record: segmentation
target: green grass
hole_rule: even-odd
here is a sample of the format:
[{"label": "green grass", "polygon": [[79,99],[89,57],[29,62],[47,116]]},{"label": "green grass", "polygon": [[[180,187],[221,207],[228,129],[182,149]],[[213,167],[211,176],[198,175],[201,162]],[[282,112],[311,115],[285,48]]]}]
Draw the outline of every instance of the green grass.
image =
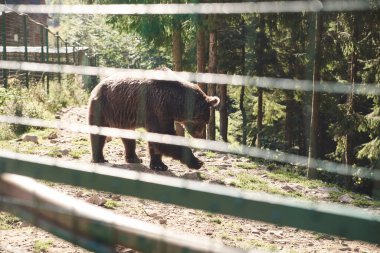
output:
[{"label": "green grass", "polygon": [[221,219],[217,217],[213,217],[213,219],[212,217],[210,221],[213,223],[220,224],[222,224],[222,219]]},{"label": "green grass", "polygon": [[203,180],[207,180],[208,178],[206,174],[202,172],[197,172],[197,175],[198,179]]},{"label": "green grass", "polygon": [[208,158],[216,158],[217,156],[217,154],[215,152],[211,151],[210,152],[209,150],[205,152],[205,156]]},{"label": "green grass", "polygon": [[0,212],[0,230],[6,230],[14,228],[19,226],[21,220],[17,217],[5,212]]},{"label": "green grass", "polygon": [[249,247],[252,248],[252,247],[261,249],[266,251],[273,252],[277,252],[278,250],[277,246],[264,242],[257,240],[253,239],[249,241]]},{"label": "green grass", "polygon": [[259,177],[258,176],[246,173],[240,173],[236,178],[236,186],[238,187],[246,190],[261,191],[269,193],[277,194],[281,194],[283,193],[280,189],[270,186],[269,183]]},{"label": "green grass", "polygon": [[[66,107],[74,105],[83,105],[88,99],[88,92],[84,90],[79,82],[76,82],[73,75],[65,75],[60,85],[57,81],[51,81],[49,93],[48,95],[43,83],[31,83],[28,89],[17,79],[9,79],[9,87],[5,88],[0,87],[0,114],[14,116],[19,116],[46,119],[54,119],[57,112]],[[31,130],[29,126],[6,124],[0,124],[0,140],[6,140],[13,139]]]},{"label": "green grass", "polygon": [[77,149],[71,150],[69,153],[70,156],[74,159],[78,159],[82,157],[82,156],[86,154],[90,154],[89,147],[80,147]]},{"label": "green grass", "polygon": [[275,170],[277,171],[268,172],[267,175],[270,179],[282,182],[296,183],[302,185],[311,189],[315,189],[320,187],[324,187],[328,186],[328,185],[320,180],[309,180],[305,177],[293,172],[290,172],[282,170]]},{"label": "green grass", "polygon": [[209,171],[216,172],[221,171],[219,170],[221,169],[216,166],[207,166],[206,164],[206,169]]},{"label": "green grass", "polygon": [[239,162],[234,165],[240,168],[248,170],[253,169],[255,169],[259,166],[256,163],[252,162]]},{"label": "green grass", "polygon": [[108,199],[104,205],[105,208],[110,209],[114,209],[120,206],[122,204],[119,201],[109,200]]},{"label": "green grass", "polygon": [[53,246],[53,242],[50,240],[38,240],[34,242],[33,252],[35,253],[48,252],[48,251],[51,246]]}]

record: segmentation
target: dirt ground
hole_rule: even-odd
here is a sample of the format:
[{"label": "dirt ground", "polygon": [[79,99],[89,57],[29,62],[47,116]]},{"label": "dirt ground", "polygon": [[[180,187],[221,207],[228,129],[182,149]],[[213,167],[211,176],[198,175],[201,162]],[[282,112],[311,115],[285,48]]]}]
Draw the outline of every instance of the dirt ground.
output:
[{"label": "dirt ground", "polygon": [[[52,188],[81,200],[95,203],[94,199],[114,200],[117,204],[111,208],[115,213],[160,225],[175,231],[180,231],[217,239],[229,246],[247,249],[255,248],[266,251],[275,252],[380,252],[380,245],[378,245],[310,232],[288,227],[280,227],[275,225],[223,215],[207,213],[203,211],[184,208],[172,205],[125,196],[117,196],[112,194],[59,184],[49,184]],[[247,173],[276,188],[281,192],[296,192],[300,195],[312,195],[316,200],[328,202],[331,191],[340,191],[334,187],[308,187],[302,184],[274,179],[268,176],[266,167],[261,165],[249,170],[235,165],[239,163],[249,163],[249,159],[230,155],[214,153],[210,154],[203,151],[196,151],[196,155],[205,162],[205,166],[198,171],[190,170],[180,163],[165,157],[164,162],[170,167],[168,172],[154,172],[149,169],[149,156],[146,145],[138,145],[137,152],[143,161],[142,165],[133,166],[133,169],[144,172],[190,179],[226,185],[235,186],[232,182],[240,175]],[[14,229],[0,230],[0,252],[87,252],[87,251],[55,237],[44,231],[20,221]],[[39,138],[38,143],[33,145],[49,147],[53,146],[58,147],[59,159],[90,161],[89,147],[84,143],[89,138],[85,135],[77,134],[60,131],[56,131],[55,135],[50,138]],[[106,145],[105,155],[109,162],[109,166],[125,168],[122,145],[120,140],[113,140]],[[68,109],[59,117],[66,122],[84,123],[86,118],[86,107]],[[343,195],[340,202],[351,205],[350,196]],[[85,151],[73,159],[72,150],[84,149]],[[365,208],[370,212],[380,213],[379,208]],[[133,250],[118,248],[116,252],[134,252]],[[39,155],[49,155],[47,151],[38,151]]]}]

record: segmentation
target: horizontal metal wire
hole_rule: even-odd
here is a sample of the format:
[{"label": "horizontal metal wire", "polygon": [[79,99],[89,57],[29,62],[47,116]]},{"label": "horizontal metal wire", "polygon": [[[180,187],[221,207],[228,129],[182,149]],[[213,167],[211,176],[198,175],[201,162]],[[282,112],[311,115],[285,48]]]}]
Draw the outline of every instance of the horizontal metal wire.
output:
[{"label": "horizontal metal wire", "polygon": [[370,169],[365,167],[348,165],[317,159],[309,159],[308,157],[282,152],[235,144],[231,144],[223,142],[198,139],[169,135],[113,128],[93,126],[60,121],[49,121],[40,119],[21,117],[0,115],[0,122],[11,124],[18,124],[39,127],[61,129],[77,133],[98,134],[117,138],[138,139],[150,142],[154,142],[179,146],[186,146],[198,149],[210,150],[220,152],[229,153],[258,158],[301,166],[309,166],[316,169],[343,175],[351,175],[359,173],[361,178],[370,178],[380,180],[380,171]]},{"label": "horizontal metal wire", "polygon": [[[263,192],[245,191],[235,188],[172,177],[121,169],[102,165],[68,161],[39,156],[0,151],[0,173],[12,173],[59,183],[68,184],[96,190],[109,192],[178,205],[194,209],[201,209],[207,211],[267,222],[283,226],[288,226],[350,238],[379,244],[380,215],[358,208],[329,203],[320,203],[264,193]],[[12,194],[4,184],[3,184],[3,194],[7,195]],[[30,187],[30,183],[23,183],[21,187]],[[20,179],[14,182],[20,185]],[[76,204],[77,210],[83,210]],[[69,205],[72,201],[64,201]],[[40,191],[43,195],[47,191]],[[59,201],[55,197],[54,202]],[[123,220],[117,219],[118,223]]]},{"label": "horizontal metal wire", "polygon": [[327,11],[325,12],[338,11],[364,11],[373,8],[379,7],[380,1],[362,0],[332,1],[320,1],[314,0],[312,1],[274,1],[252,2],[230,3],[200,3],[196,4],[192,3],[182,4],[120,4],[98,5],[8,5],[0,9],[2,11],[11,9],[18,12],[29,13],[64,14],[127,14],[131,15],[152,14],[227,14],[256,13],[309,12]]},{"label": "horizontal metal wire", "polygon": [[309,80],[298,80],[282,78],[259,77],[255,76],[235,75],[204,73],[181,72],[154,70],[132,69],[101,67],[79,66],[55,64],[38,63],[14,61],[4,61],[0,60],[0,69],[9,69],[41,72],[50,72],[71,74],[94,75],[103,77],[116,73],[124,73],[131,78],[144,78],[160,80],[183,80],[201,83],[219,84],[240,85],[251,86],[272,89],[280,89],[306,91],[313,91],[313,87],[316,92],[337,93],[348,94],[352,93],[360,95],[380,95],[380,88],[379,84],[355,84],[354,88],[348,84],[333,82],[322,82],[313,86],[313,82]]},{"label": "horizontal metal wire", "polygon": [[[206,237],[195,236],[190,234],[180,233],[164,228],[161,226],[116,214],[110,211],[63,194],[36,181],[26,177],[5,173],[0,175],[0,207],[3,202],[4,207],[24,216],[29,221],[40,227],[42,221],[54,224],[61,230],[65,230],[71,234],[71,237],[63,238],[74,243],[78,243],[78,237],[85,236],[92,239],[84,243],[85,248],[99,252],[106,252],[98,247],[108,249],[107,252],[114,252],[110,247],[119,244],[144,252],[153,252],[147,248],[155,249],[155,252],[187,252],[198,253],[207,252],[222,253],[226,252],[235,253],[244,253],[249,252],[244,250],[236,249],[225,246],[220,242]],[[135,240],[138,238],[143,238],[146,240]],[[48,226],[47,230],[52,232]],[[149,245],[145,241],[150,241]],[[75,174],[76,170],[71,172]],[[1,197],[2,193],[5,197]]]}]

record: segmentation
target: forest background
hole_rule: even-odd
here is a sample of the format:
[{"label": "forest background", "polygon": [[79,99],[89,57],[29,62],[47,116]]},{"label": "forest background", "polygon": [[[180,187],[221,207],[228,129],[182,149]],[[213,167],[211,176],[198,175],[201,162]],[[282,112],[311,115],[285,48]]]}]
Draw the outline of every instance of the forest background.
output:
[{"label": "forest background", "polygon": [[[332,81],[353,88],[358,85],[380,85],[380,12],[374,6],[373,10],[364,12],[292,13],[222,15],[152,15],[140,16],[52,15],[51,24],[69,42],[77,42],[88,47],[92,55],[97,55],[99,66],[150,69],[166,66],[176,71],[202,72],[235,74],[264,77],[287,78],[297,80]],[[374,95],[340,94],[271,89],[244,86],[216,85],[199,84],[208,94],[217,94],[221,99],[221,104],[217,111],[212,113],[211,122],[205,137],[267,149],[276,150],[353,165],[369,167],[372,171],[380,168],[380,96]],[[318,178],[339,184],[356,191],[372,194],[373,182],[365,179],[359,170],[351,177],[338,176],[316,170],[301,168],[300,173],[312,178]],[[52,4],[82,3],[78,0],[50,0]],[[126,3],[125,1],[99,0],[85,3]],[[152,0],[143,3],[157,3]],[[178,134],[183,133],[179,127]]]}]

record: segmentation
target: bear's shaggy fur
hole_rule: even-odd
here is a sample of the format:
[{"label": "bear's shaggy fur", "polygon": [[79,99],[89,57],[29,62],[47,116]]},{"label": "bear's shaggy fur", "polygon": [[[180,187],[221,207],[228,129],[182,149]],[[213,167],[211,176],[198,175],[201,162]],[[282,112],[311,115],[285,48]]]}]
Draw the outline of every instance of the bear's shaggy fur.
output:
[{"label": "bear's shaggy fur", "polygon": [[[192,136],[197,137],[201,137],[209,120],[210,114],[210,107],[216,107],[219,103],[219,98],[208,96],[196,85],[189,82],[181,81],[165,81],[146,79],[135,79],[129,78],[123,74],[117,74],[106,79],[101,82],[93,89],[89,101],[89,124],[92,125],[125,129],[132,129],[143,127],[150,132],[165,134],[175,135],[174,124],[175,121],[183,124]],[[192,154],[191,149],[185,147],[149,142],[149,150],[151,158],[150,164],[150,168],[154,170],[167,170],[167,166],[161,161],[162,155],[169,156],[180,161],[185,164],[190,168],[198,169],[204,164]],[[91,134],[92,161],[96,163],[101,163],[106,161],[103,154],[103,148],[105,144],[106,136]],[[135,153],[136,142],[132,139],[122,139],[125,149],[125,158],[127,163],[140,163],[141,161]]]}]

